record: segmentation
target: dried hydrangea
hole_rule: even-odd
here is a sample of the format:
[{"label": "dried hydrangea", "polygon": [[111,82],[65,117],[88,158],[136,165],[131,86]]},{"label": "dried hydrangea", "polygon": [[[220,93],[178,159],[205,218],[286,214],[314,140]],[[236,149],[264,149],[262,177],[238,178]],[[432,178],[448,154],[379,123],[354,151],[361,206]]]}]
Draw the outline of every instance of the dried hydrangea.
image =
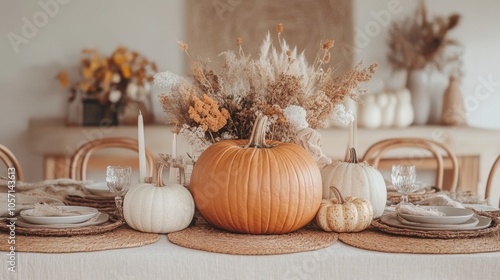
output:
[{"label": "dried hydrangea", "polygon": [[354,115],[352,111],[350,110],[346,110],[345,106],[342,104],[338,104],[334,107],[333,116],[333,120],[339,121],[341,123],[347,125],[352,122],[354,121]]},{"label": "dried hydrangea", "polygon": [[174,87],[178,85],[182,82],[183,78],[171,72],[167,71],[164,72],[160,72],[155,74],[154,77],[154,85],[157,87],[167,89],[169,90]]},{"label": "dried hydrangea", "polygon": [[294,126],[297,131],[299,131],[308,127],[309,127],[309,125],[306,119],[306,117],[307,113],[305,109],[300,106],[294,105],[288,105],[283,111],[285,117],[288,122],[293,126]]}]

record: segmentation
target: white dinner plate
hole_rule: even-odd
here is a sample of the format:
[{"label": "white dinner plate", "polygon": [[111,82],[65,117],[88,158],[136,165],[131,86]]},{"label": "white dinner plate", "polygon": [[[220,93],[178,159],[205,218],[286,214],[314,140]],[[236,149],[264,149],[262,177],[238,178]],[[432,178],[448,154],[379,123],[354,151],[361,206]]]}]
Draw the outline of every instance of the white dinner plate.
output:
[{"label": "white dinner plate", "polygon": [[435,209],[445,214],[444,216],[430,216],[414,215],[399,213],[400,216],[409,221],[414,222],[422,223],[443,224],[458,224],[463,223],[467,221],[472,217],[474,213],[471,209],[467,209],[457,208],[446,206],[419,206],[427,209]]},{"label": "white dinner plate", "polygon": [[451,227],[444,228],[428,227],[412,226],[403,224],[399,222],[395,215],[385,215],[380,218],[381,222],[390,226],[406,229],[424,230],[435,231],[458,230],[458,231],[463,230],[477,230],[486,228],[491,225],[491,218],[486,217],[477,215],[475,216],[479,221],[476,226],[469,228],[460,228],[460,225],[457,225],[455,228]]},{"label": "white dinner plate", "polygon": [[98,182],[86,185],[85,184],[85,188],[91,192],[93,194],[101,196],[113,196],[113,194],[109,189],[106,182]]},{"label": "white dinner plate", "polygon": [[25,219],[21,217],[20,216],[16,222],[16,225],[27,228],[70,228],[85,227],[99,225],[104,223],[108,221],[109,219],[109,214],[103,213],[99,213],[95,220],[91,219],[88,220],[81,223],[61,224],[38,224],[30,223],[24,220]]},{"label": "white dinner plate", "polygon": [[399,216],[398,220],[399,222],[405,225],[412,226],[416,228],[416,229],[423,228],[436,228],[457,229],[467,229],[475,227],[479,222],[478,218],[474,216],[467,221],[463,223],[457,224],[441,224],[423,223],[419,223],[408,221]]},{"label": "white dinner plate", "polygon": [[34,216],[30,215],[35,209],[28,209],[20,211],[20,216],[25,220],[30,223],[37,224],[69,224],[80,223],[88,220],[94,216],[99,211],[95,208],[82,206],[55,206],[69,211],[84,211],[89,213],[87,214],[76,215],[66,216]]}]

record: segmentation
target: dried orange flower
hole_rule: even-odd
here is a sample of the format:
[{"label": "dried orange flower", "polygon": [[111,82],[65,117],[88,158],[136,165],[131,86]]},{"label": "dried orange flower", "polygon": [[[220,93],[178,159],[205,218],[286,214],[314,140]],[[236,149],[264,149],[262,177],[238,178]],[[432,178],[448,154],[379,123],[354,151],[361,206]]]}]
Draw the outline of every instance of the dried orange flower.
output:
[{"label": "dried orange flower", "polygon": [[63,88],[67,88],[69,84],[69,80],[68,75],[65,71],[60,71],[56,77],[60,82],[60,83]]},{"label": "dried orange flower", "polygon": [[224,108],[219,111],[219,106],[217,102],[204,93],[201,99],[195,96],[192,97],[193,104],[188,108],[189,117],[194,121],[200,125],[203,131],[217,132],[218,131],[227,124],[227,121],[230,116],[229,112]]},{"label": "dried orange flower", "polygon": [[243,45],[242,44],[242,38],[240,37],[238,37],[236,41],[236,44],[239,46]]},{"label": "dried orange flower", "polygon": [[334,40],[327,40],[326,42],[322,44],[322,49],[327,50],[331,49],[334,45]]},{"label": "dried orange flower", "polygon": [[324,63],[329,63],[331,58],[331,54],[328,50],[328,52],[326,52],[324,57],[323,60]]},{"label": "dried orange flower", "polygon": [[279,23],[276,28],[276,30],[279,34],[283,32],[283,24],[281,23]]},{"label": "dried orange flower", "polygon": [[289,49],[288,51],[287,49],[286,54],[289,58],[290,57],[292,53]]},{"label": "dried orange flower", "polygon": [[189,51],[188,50],[188,44],[183,42],[184,41],[178,41],[178,44],[182,51],[183,50],[185,52]]}]

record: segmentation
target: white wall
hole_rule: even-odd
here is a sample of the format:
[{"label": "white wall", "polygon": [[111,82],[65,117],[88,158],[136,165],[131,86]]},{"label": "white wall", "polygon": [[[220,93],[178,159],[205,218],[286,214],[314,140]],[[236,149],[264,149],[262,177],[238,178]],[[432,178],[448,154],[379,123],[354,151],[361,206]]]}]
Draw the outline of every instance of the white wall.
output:
[{"label": "white wall", "polygon": [[[183,73],[183,54],[178,50],[176,39],[183,39],[183,0],[106,1],[90,0],[83,1],[59,0],[42,0],[41,2],[61,3],[53,16],[49,16],[45,25],[28,35],[27,43],[20,44],[16,53],[8,37],[9,32],[22,36],[23,17],[33,23],[33,17],[43,21],[42,8],[37,1],[0,1],[0,100],[0,142],[12,149],[19,158],[29,181],[42,180],[42,157],[31,154],[28,144],[27,126],[29,118],[65,117],[67,92],[61,89],[55,78],[58,71],[65,69],[76,71],[81,48],[97,48],[104,54],[109,54],[120,44],[136,50],[158,63],[160,69]],[[500,19],[496,14],[500,7],[500,2],[493,0],[485,0],[478,2],[463,0],[449,1],[428,1],[430,11],[437,13],[457,12],[463,15],[462,23],[451,34],[466,46],[465,63],[466,74],[463,84],[464,97],[474,99],[474,90],[481,86],[480,78],[488,79],[491,74],[492,81],[500,81],[500,54],[498,50],[500,39],[496,32]],[[366,63],[378,62],[381,66],[371,87],[375,91],[382,86],[381,81],[395,80],[392,84],[402,83],[402,78],[392,74],[386,61],[387,28],[383,27],[377,35],[370,38],[357,55],[358,59],[363,58]],[[500,90],[498,86],[494,86],[490,96],[484,100],[479,100],[479,106],[470,110],[469,124],[475,126],[500,128]],[[388,0],[355,0],[355,26],[362,29],[375,18],[369,13],[387,8]],[[418,1],[399,0],[403,10],[395,18],[411,13]],[[161,115],[160,108],[156,107],[156,112]]]}]

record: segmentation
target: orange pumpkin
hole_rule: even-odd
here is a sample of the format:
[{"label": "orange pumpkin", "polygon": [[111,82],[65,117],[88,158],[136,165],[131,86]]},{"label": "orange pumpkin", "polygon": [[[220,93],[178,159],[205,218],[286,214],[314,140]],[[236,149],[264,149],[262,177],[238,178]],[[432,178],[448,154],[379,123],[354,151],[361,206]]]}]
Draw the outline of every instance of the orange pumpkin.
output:
[{"label": "orange pumpkin", "polygon": [[321,203],[322,197],[322,184],[320,171],[315,161],[303,148],[296,144],[273,141],[266,143],[265,136],[267,121],[267,116],[258,116],[250,140],[227,140],[218,142],[210,146],[201,154],[192,171],[190,186],[197,208],[205,220],[215,226],[229,231],[256,234],[276,234],[292,232],[304,226],[314,218]]}]

